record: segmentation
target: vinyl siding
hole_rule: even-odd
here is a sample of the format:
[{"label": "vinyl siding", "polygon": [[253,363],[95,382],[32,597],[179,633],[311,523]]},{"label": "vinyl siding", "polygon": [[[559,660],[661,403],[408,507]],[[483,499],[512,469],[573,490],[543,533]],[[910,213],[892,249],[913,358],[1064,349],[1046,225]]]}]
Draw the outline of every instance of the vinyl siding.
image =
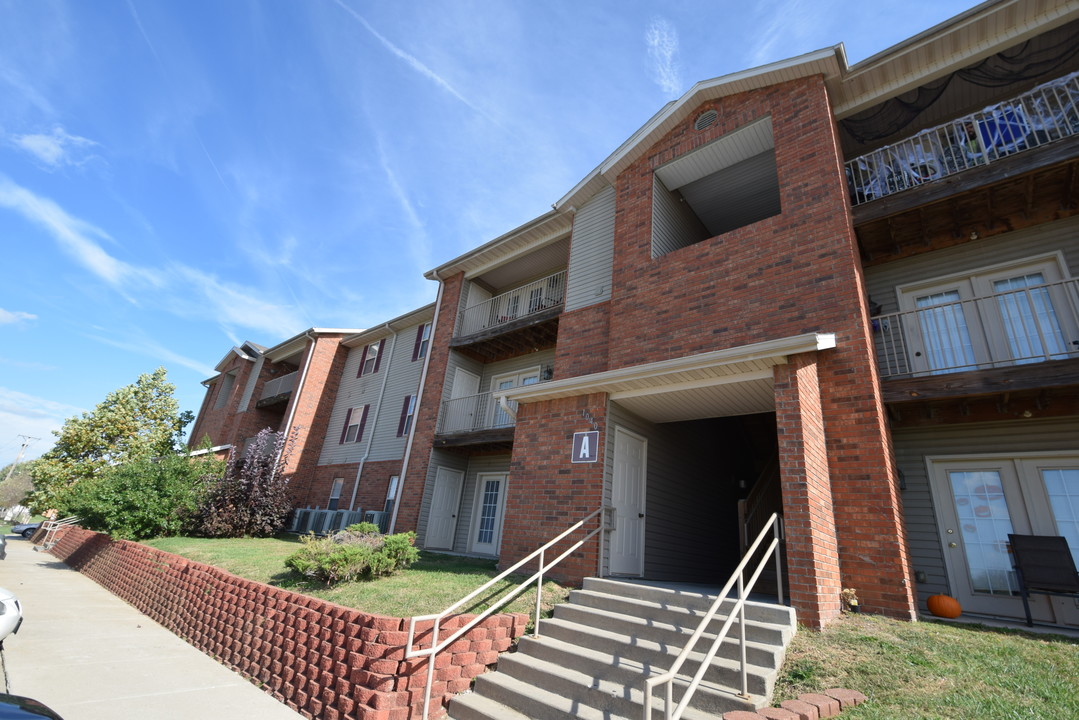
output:
[{"label": "vinyl siding", "polygon": [[465,472],[462,488],[452,551],[460,553],[468,553],[472,521],[479,474],[491,472],[509,472],[510,455],[474,456],[470,457],[438,449],[432,449],[417,528],[417,534],[421,547],[425,541],[425,535],[429,520],[430,500],[433,495],[435,477],[440,466]]},{"label": "vinyl siding", "polygon": [[652,257],[655,258],[707,239],[710,234],[687,203],[681,202],[677,195],[666,188],[658,177],[653,177],[652,235]]},{"label": "vinyl siding", "polygon": [[946,574],[940,537],[929,480],[926,456],[997,454],[1079,450],[1079,418],[1066,418],[932,427],[896,430],[892,435],[897,464],[903,476],[906,488],[903,492],[904,519],[914,570],[926,572],[926,582],[916,586],[922,608],[929,595],[951,592]]},{"label": "vinyl siding", "polygon": [[[717,583],[725,579],[726,560],[734,558],[737,563],[738,546],[736,501],[724,501],[718,492],[720,475],[715,454],[709,451],[710,436],[704,423],[654,424],[637,416],[616,403],[610,403],[607,441],[604,448],[605,466],[604,503],[610,504],[614,462],[614,426],[620,426],[647,439],[646,515],[644,576],[649,579]],[[604,548],[604,568],[608,566],[609,548]]]},{"label": "vinyl siding", "polygon": [[570,251],[565,307],[567,311],[581,308],[609,300],[611,291],[615,216],[615,188],[607,188],[587,203],[575,216]]},{"label": "vinyl siding", "polygon": [[896,287],[1014,261],[1055,251],[1062,251],[1071,276],[1079,275],[1079,217],[1012,233],[1003,234],[981,241],[972,242],[866,269],[867,290],[871,299],[882,306],[882,313],[898,312],[899,308]]},{"label": "vinyl siding", "polygon": [[[386,338],[381,365],[378,372],[356,377],[364,350],[363,346],[352,348],[347,357],[330,422],[319,460],[319,465],[359,462],[371,446],[367,462],[402,459],[407,437],[395,437],[404,396],[417,393],[423,360],[412,361],[411,357],[417,328],[420,322]],[[348,409],[364,405],[370,406],[363,439],[358,442],[340,444],[340,435]],[[378,398],[385,378],[386,383],[385,392],[380,406]]]},{"label": "vinyl siding", "polygon": [[478,391],[483,392],[482,379],[484,365],[482,362],[466,356],[458,352],[451,350],[449,354],[443,387],[441,401],[449,400],[452,396],[452,384],[458,368],[466,370],[477,376],[481,376],[481,383]]}]

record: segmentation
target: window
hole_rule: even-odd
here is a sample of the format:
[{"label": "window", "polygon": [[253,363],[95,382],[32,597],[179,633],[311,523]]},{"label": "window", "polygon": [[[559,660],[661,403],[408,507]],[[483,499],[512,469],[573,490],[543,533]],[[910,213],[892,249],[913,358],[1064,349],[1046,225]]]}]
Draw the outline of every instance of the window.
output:
[{"label": "window", "polygon": [[330,510],[337,510],[343,486],[344,480],[343,478],[334,478],[327,508]]},{"label": "window", "polygon": [[230,372],[221,376],[215,386],[217,389],[217,396],[215,400],[214,409],[219,409],[225,407],[227,403],[235,382],[235,373]]},{"label": "window", "polygon": [[339,444],[358,442],[362,440],[368,413],[369,405],[363,405],[365,406],[350,408],[346,413],[344,424]]},{"label": "window", "polygon": [[399,476],[395,475],[390,477],[387,492],[384,509],[384,512],[391,513],[393,510],[396,498],[399,481]]},{"label": "window", "polygon": [[[509,373],[496,376],[492,379],[491,391],[492,411],[492,419],[491,426],[498,428],[511,427],[515,424],[513,419],[502,407],[499,401],[499,391],[538,383],[541,379],[541,368],[538,367],[515,373]],[[516,407],[515,403],[511,403],[512,407]]]},{"label": "window", "polygon": [[385,343],[385,339],[370,344],[365,347],[361,356],[357,377],[377,373],[379,369],[382,357],[382,352]]},{"label": "window", "polygon": [[418,327],[412,357],[412,361],[426,357],[429,346],[431,329],[431,323],[424,323]]},{"label": "window", "polygon": [[1068,340],[1079,336],[1079,319],[1069,303],[1065,266],[1058,252],[1020,262],[984,268],[958,275],[897,288],[901,309],[907,311],[903,321],[903,332],[911,365],[917,373],[942,374],[988,367],[1000,367],[1062,359],[1075,355],[1077,348],[1069,348]]},{"label": "window", "polygon": [[397,433],[397,437],[402,437],[407,435],[411,429],[415,411],[416,399],[416,395],[407,395],[404,399],[399,425]]}]

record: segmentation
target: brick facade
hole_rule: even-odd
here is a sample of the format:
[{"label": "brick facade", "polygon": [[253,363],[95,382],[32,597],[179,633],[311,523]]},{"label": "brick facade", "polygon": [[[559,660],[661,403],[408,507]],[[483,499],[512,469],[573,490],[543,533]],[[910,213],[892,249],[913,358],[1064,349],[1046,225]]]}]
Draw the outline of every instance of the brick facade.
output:
[{"label": "brick facade", "polygon": [[355,509],[382,511],[385,506],[386,497],[391,476],[401,474],[401,460],[365,462],[357,487],[357,474],[360,469],[360,462],[316,466],[305,485],[304,494],[296,497],[297,507],[327,508],[334,478],[342,478],[344,482],[338,508],[348,510],[355,490]]},{"label": "brick facade", "polygon": [[[219,569],[129,541],[119,541],[76,527],[68,527],[50,553],[92,579],[197,648],[257,683],[262,689],[306,717],[322,720],[416,720],[421,719],[428,669],[427,658],[405,660],[409,619],[374,615],[234,576]],[[437,656],[431,705],[437,715],[455,693],[461,692],[525,631],[527,615],[507,614],[487,618]],[[417,628],[416,649],[431,646],[431,623]],[[441,637],[467,623],[473,616],[455,616],[442,625]]]}]

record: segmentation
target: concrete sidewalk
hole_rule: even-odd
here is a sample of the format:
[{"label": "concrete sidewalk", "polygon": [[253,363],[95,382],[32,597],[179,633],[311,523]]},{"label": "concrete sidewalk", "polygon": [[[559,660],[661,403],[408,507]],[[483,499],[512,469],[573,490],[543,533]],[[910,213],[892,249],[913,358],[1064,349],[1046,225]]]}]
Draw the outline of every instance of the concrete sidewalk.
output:
[{"label": "concrete sidewalk", "polygon": [[24,620],[20,632],[5,639],[3,658],[9,693],[36,698],[68,720],[114,720],[126,718],[152,718],[156,720],[186,720],[203,717],[222,717],[238,720],[296,720],[303,717],[235,673],[166,630],[88,578],[71,569],[47,553],[34,552],[30,541],[8,534],[7,559],[0,562],[0,586],[15,593],[23,607]]}]

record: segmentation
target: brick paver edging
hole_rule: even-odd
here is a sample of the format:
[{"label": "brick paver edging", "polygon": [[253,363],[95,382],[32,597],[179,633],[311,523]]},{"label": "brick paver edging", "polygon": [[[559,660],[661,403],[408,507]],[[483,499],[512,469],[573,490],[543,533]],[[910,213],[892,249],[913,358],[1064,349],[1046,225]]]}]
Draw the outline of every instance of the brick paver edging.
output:
[{"label": "brick paver edging", "polygon": [[754,712],[742,711],[732,711],[723,714],[723,720],[816,720],[838,716],[842,710],[859,705],[868,699],[861,692],[840,688],[826,690],[822,693],[808,693],[800,695],[798,699],[783,701],[779,707],[761,708]]},{"label": "brick paver edging", "polygon": [[[77,527],[69,527],[50,552],[199,649],[251,679],[276,698],[307,717],[323,720],[409,720],[421,717],[427,673],[427,659],[404,660],[409,619],[373,615],[235,576],[222,570],[133,542],[118,540]],[[529,616],[522,613],[490,616],[438,656],[432,688],[432,708],[444,707],[452,695],[462,691],[523,633]],[[441,624],[442,638],[474,617],[460,615]],[[416,647],[429,646],[431,622],[419,628]]]}]

